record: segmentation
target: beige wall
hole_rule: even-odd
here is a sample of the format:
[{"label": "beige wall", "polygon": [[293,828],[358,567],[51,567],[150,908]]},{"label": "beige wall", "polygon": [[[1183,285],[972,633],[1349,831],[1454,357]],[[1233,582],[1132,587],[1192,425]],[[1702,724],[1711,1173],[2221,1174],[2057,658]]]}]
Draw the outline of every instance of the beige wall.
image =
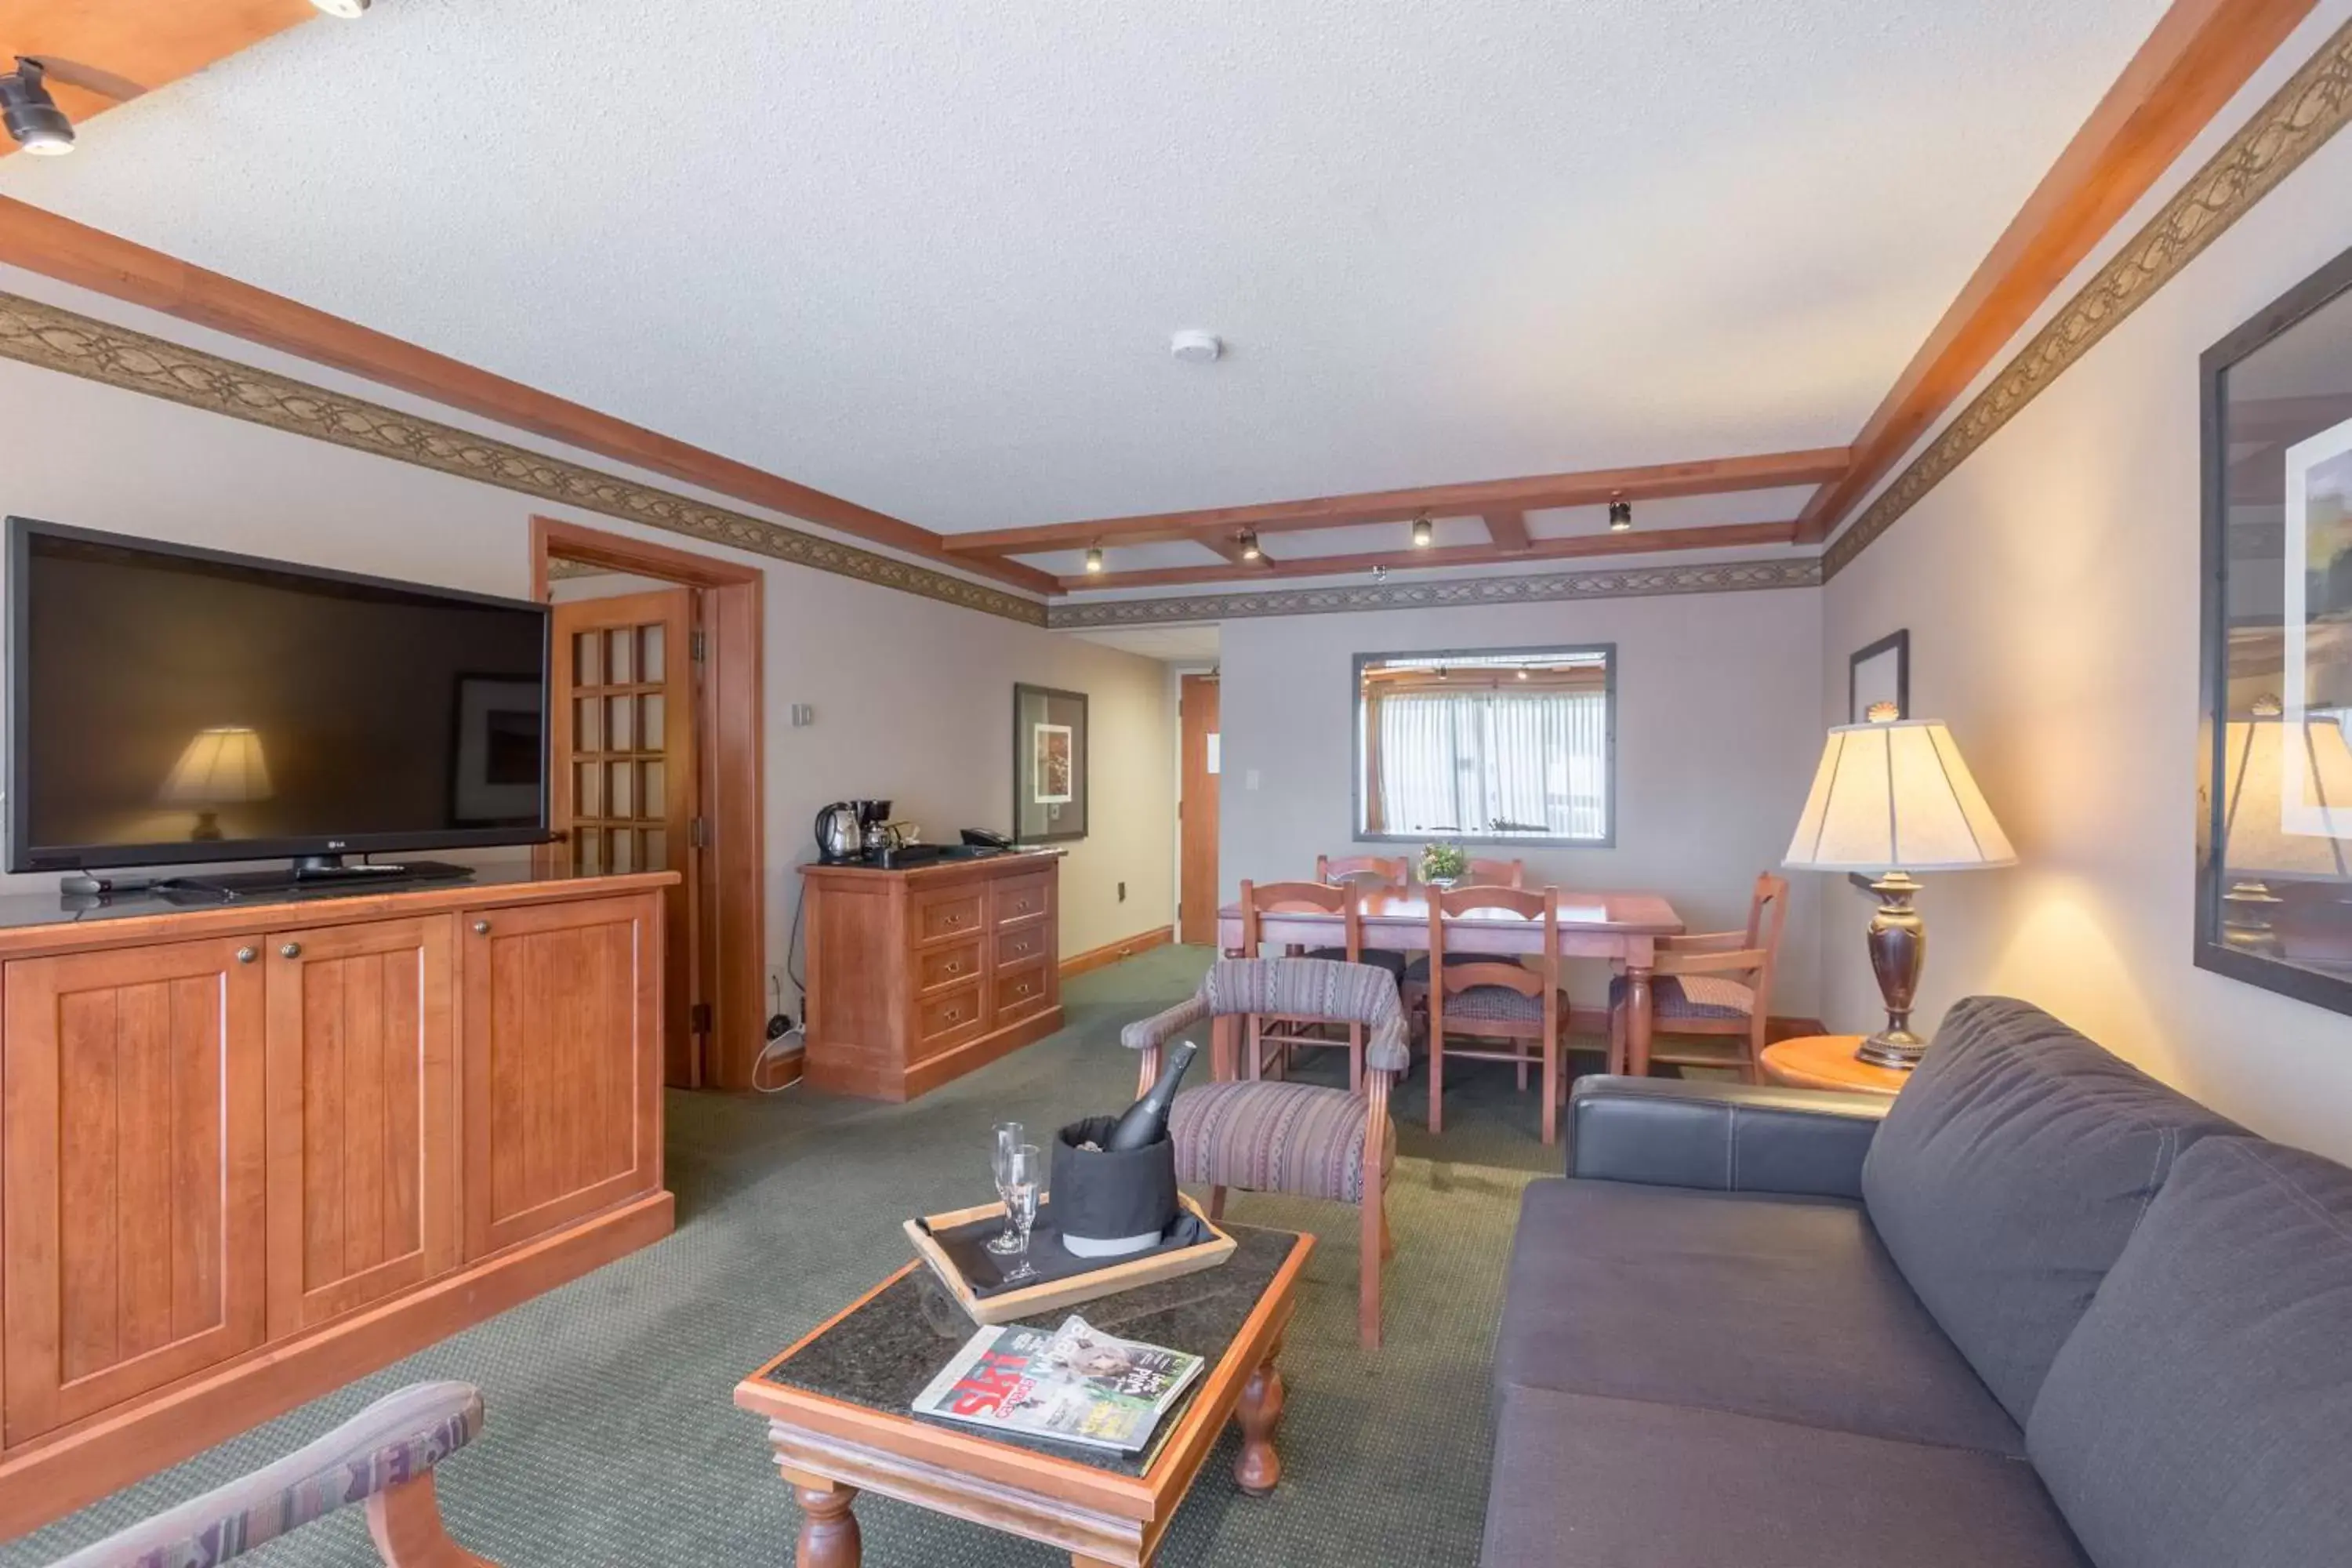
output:
[{"label": "beige wall", "polygon": [[[1229,897],[1244,876],[1258,880],[1311,876],[1317,853],[1351,853],[1352,661],[1355,655],[1612,642],[1618,656],[1617,835],[1615,847],[1527,849],[1531,879],[1572,889],[1662,891],[1696,931],[1741,925],[1754,875],[1780,860],[1818,755],[1820,632],[1814,589],[1581,603],[1381,612],[1228,621],[1222,627],[1221,878]],[[1816,991],[1814,889],[1798,879],[1773,1012],[1795,1016],[1814,1012]],[[1581,966],[1570,987],[1580,1004],[1600,1005],[1606,987],[1598,965]]]},{"label": "beige wall", "polygon": [[[799,881],[790,868],[814,855],[810,824],[819,806],[845,795],[886,795],[936,838],[967,824],[1004,828],[1011,819],[1011,686],[1020,680],[1086,691],[1091,696],[1093,835],[1072,847],[1062,878],[1064,952],[1079,952],[1165,924],[1171,901],[1173,726],[1162,667],[1135,656],[890,590],[712,546],[690,545],[766,571],[768,874],[772,967],[781,959]],[[534,510],[677,545],[689,542],[466,480],[8,362],[0,362],[0,511],[488,593],[528,594],[528,521]],[[790,702],[813,703],[816,723],[794,730],[784,716]],[[7,891],[47,891],[54,878],[0,878]]]},{"label": "beige wall", "polygon": [[[2264,1132],[2341,1157],[2352,1156],[2352,1019],[2193,968],[2191,951],[2200,580],[2199,354],[2352,241],[2352,134],[2321,151],[1972,457],[1824,589],[1823,716],[1843,713],[1848,652],[1898,626],[1911,629],[1914,711],[1947,721],[2021,858],[2016,869],[1930,877],[1921,901],[1932,939],[1920,1016],[1931,1025],[1955,998],[1983,990],[2017,994],[2047,1006],[2121,1054]],[[1859,936],[1871,900],[1839,889],[1822,900],[1825,1003],[1832,1023],[1858,1029],[1874,1023],[1876,994]],[[2300,64],[2316,40],[2307,26],[2284,61]],[[2332,4],[2315,24],[2340,24],[2346,6]],[[2251,109],[2243,101],[2221,119],[2233,129]]]}]

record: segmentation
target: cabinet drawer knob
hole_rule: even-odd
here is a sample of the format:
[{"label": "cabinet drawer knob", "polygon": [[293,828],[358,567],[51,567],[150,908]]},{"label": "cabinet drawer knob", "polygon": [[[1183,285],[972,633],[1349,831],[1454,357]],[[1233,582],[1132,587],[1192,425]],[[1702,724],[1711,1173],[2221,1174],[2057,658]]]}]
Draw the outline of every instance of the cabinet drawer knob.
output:
[{"label": "cabinet drawer knob", "polygon": [[478,920],[472,923],[472,931],[478,935],[487,935],[490,933],[492,928],[489,920]]},{"label": "cabinet drawer knob", "polygon": [[302,951],[299,942],[288,942],[279,948],[280,956],[289,959],[299,958]]},{"label": "cabinet drawer knob", "polygon": [[254,963],[258,955],[257,949],[249,945],[241,947],[236,951],[235,956],[237,963],[248,964]]},{"label": "cabinet drawer knob", "polygon": [[961,973],[962,966],[960,960],[950,960],[945,966],[945,972],[950,974]]},{"label": "cabinet drawer knob", "polygon": [[1024,982],[1015,987],[1015,994],[1024,996],[1030,992],[1030,983]]}]

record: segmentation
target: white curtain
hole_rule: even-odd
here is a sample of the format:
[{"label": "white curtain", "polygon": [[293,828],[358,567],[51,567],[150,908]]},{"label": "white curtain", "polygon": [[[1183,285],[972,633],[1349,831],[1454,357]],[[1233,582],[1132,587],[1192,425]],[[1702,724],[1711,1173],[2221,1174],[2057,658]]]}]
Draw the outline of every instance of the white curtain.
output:
[{"label": "white curtain", "polygon": [[1512,835],[1597,839],[1605,832],[1607,776],[1606,697],[1601,692],[1465,691],[1396,694],[1378,703],[1380,821],[1386,832],[1406,834]]}]

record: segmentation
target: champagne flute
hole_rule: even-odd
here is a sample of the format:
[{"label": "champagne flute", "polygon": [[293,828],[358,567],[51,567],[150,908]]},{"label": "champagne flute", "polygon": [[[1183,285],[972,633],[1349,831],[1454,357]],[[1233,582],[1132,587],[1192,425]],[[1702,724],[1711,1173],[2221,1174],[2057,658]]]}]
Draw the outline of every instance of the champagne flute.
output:
[{"label": "champagne flute", "polygon": [[1019,1265],[1003,1277],[1008,1284],[1036,1279],[1038,1275],[1026,1256],[1030,1232],[1036,1217],[1045,1175],[1042,1152],[1035,1144],[1017,1144],[1010,1159],[1007,1189],[1007,1210],[1018,1231],[1017,1246],[1021,1259]]},{"label": "champagne flute", "polygon": [[1020,1122],[998,1123],[993,1130],[992,1173],[996,1192],[1007,1207],[1005,1226],[1001,1233],[984,1243],[987,1252],[999,1257],[1008,1256],[1024,1249],[1024,1244],[1014,1226],[1008,1187],[1008,1173],[1012,1152],[1025,1143],[1024,1129]]}]

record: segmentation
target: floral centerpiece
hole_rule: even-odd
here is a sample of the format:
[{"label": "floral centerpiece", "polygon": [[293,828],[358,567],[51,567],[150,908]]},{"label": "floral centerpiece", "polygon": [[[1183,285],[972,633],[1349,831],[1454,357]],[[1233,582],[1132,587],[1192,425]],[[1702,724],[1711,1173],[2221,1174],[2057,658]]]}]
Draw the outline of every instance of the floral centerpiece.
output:
[{"label": "floral centerpiece", "polygon": [[1466,872],[1468,863],[1465,852],[1460,846],[1441,841],[1429,844],[1420,852],[1421,879],[1427,884],[1443,887],[1450,885]]}]

